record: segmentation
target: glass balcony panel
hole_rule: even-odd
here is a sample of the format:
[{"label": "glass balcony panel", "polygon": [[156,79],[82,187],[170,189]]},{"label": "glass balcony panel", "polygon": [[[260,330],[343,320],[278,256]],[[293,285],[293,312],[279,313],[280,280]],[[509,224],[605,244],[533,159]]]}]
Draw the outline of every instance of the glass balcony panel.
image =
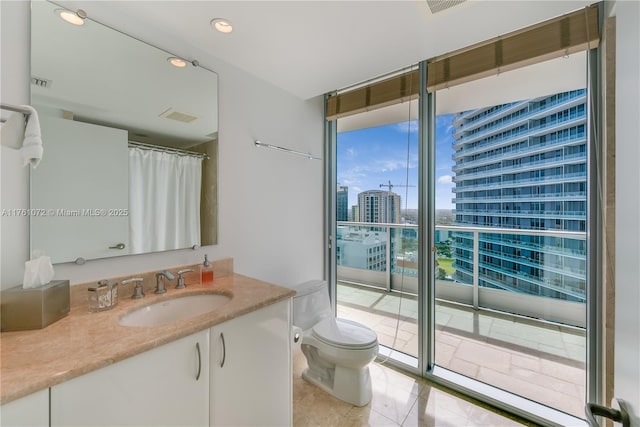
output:
[{"label": "glass balcony panel", "polygon": [[435,365],[583,418],[586,377],[586,279],[587,275],[586,226],[587,212],[586,91],[578,90],[436,117],[436,178],[449,174],[452,187],[436,184],[436,213],[450,209],[456,219],[449,223],[436,223],[436,233],[449,232],[453,274],[449,277],[441,268],[440,254],[436,252],[435,286],[436,300]]}]

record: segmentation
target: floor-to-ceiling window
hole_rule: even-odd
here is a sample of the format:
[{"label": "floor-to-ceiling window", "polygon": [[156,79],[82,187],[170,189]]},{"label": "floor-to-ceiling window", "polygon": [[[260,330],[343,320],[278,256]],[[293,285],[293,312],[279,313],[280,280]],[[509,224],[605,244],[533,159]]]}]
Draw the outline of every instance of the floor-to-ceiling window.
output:
[{"label": "floor-to-ceiling window", "polygon": [[[337,224],[335,233],[336,301],[338,315],[359,321],[375,329],[383,346],[381,361],[392,361],[459,389],[513,407],[525,405],[523,412],[565,421],[584,417],[584,403],[595,394],[593,336],[596,254],[593,250],[594,222],[593,178],[596,173],[589,155],[594,139],[589,125],[593,102],[589,72],[592,54],[568,49],[561,56],[508,71],[498,71],[451,84],[446,81],[428,90],[422,82],[420,112],[415,102],[404,102],[405,108],[417,112],[420,120],[385,117],[385,109],[362,108],[362,112],[337,118],[335,192]],[[393,175],[390,167],[380,176],[373,165],[397,165],[398,152],[403,151],[403,176]],[[396,197],[401,209],[392,221],[391,198]],[[404,147],[390,134],[403,129]],[[379,150],[378,143],[385,140],[387,150],[396,147],[393,154]],[[419,130],[415,152],[412,143],[412,129]],[[426,62],[421,68],[421,82],[428,73]],[[417,205],[414,209],[410,195],[415,188]],[[442,66],[448,74],[453,62]],[[369,180],[365,187],[355,184]],[[357,149],[360,138],[364,148]]]},{"label": "floor-to-ceiling window", "polygon": [[435,339],[435,365],[581,418],[586,400],[587,244],[587,194],[588,182],[587,97],[585,73],[585,55],[581,53],[541,64],[436,92],[435,169],[436,265],[434,273],[436,300]]},{"label": "floor-to-ceiling window", "polygon": [[409,356],[416,360],[419,355],[418,311],[418,220],[417,216],[419,187],[418,164],[417,103],[411,102],[374,112],[365,112],[337,119],[336,160],[336,223],[335,256],[337,285],[336,302],[338,316],[366,324],[376,332],[384,353]]}]

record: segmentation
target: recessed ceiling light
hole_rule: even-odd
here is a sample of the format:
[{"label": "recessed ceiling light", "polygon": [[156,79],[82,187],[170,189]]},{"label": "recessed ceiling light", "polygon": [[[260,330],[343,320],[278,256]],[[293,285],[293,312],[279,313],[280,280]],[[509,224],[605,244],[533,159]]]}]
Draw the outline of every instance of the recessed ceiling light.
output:
[{"label": "recessed ceiling light", "polygon": [[224,33],[230,33],[234,30],[230,21],[222,18],[215,18],[210,22],[211,26],[217,30],[218,31]]},{"label": "recessed ceiling light", "polygon": [[60,18],[69,23],[78,26],[82,26],[85,22],[85,18],[87,17],[86,12],[79,8],[77,12],[65,9],[55,9],[54,13],[58,14]]},{"label": "recessed ceiling light", "polygon": [[172,65],[179,68],[183,68],[186,67],[187,63],[186,61],[180,58],[176,57],[170,57],[166,60]]}]

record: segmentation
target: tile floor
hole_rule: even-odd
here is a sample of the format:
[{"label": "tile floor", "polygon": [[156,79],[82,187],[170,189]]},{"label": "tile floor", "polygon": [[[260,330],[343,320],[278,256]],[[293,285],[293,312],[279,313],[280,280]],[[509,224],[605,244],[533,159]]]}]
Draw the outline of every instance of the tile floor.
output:
[{"label": "tile floor", "polygon": [[297,350],[294,354],[293,405],[293,427],[315,426],[320,427],[379,426],[383,427],[414,426],[449,426],[453,427],[474,426],[508,427],[509,426],[534,425],[491,410],[460,396],[455,395],[438,388],[421,378],[417,378],[376,362],[372,363],[370,367],[372,379],[373,397],[371,402],[363,407],[357,407],[337,399],[301,378],[301,374],[308,365],[301,351]]},{"label": "tile floor", "polygon": [[[436,361],[437,365],[515,393],[582,418],[585,398],[585,331],[581,329],[485,310],[474,310],[467,306],[439,301],[436,305]],[[416,357],[418,349],[417,302],[415,298],[405,297],[401,301],[397,294],[391,294],[375,289],[339,283],[338,290],[338,316],[357,321],[367,325],[377,332],[380,343]],[[396,324],[399,332],[395,337]]]}]

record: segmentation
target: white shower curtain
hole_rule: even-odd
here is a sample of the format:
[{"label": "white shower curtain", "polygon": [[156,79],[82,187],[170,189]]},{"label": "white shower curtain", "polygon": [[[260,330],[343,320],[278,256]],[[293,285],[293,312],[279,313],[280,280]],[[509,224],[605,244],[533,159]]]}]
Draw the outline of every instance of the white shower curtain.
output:
[{"label": "white shower curtain", "polygon": [[190,247],[194,245],[200,245],[200,208],[202,159],[198,157],[129,147],[129,188],[130,249],[132,253],[142,253]]}]

